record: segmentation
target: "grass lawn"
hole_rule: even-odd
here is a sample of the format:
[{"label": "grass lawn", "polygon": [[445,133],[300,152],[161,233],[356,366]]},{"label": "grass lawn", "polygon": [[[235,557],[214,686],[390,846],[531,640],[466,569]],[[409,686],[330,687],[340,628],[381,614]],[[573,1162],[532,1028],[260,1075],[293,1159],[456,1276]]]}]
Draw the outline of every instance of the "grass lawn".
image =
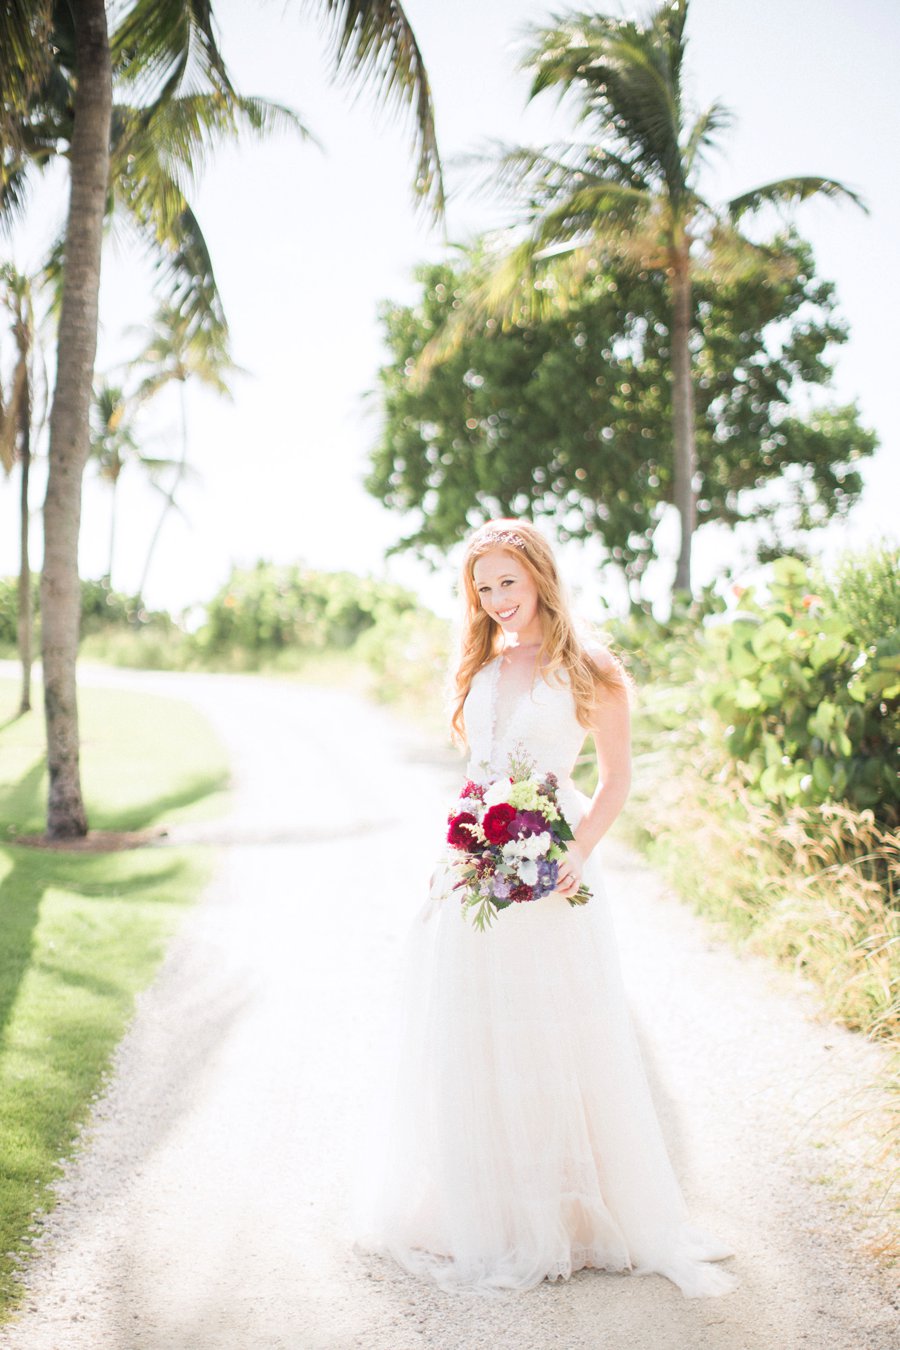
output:
[{"label": "grass lawn", "polygon": [[[183,911],[199,894],[209,874],[210,858],[199,848],[148,848],[108,854],[79,854],[26,848],[10,842],[15,834],[42,831],[46,784],[42,718],[38,712],[13,720],[18,698],[15,682],[0,679],[0,1316],[16,1298],[18,1269],[35,1231],[35,1217],[52,1204],[52,1188],[131,1015],[135,993],[149,983]],[[227,770],[223,750],[198,712],[176,701],[122,691],[86,689],[81,696],[82,764],[90,824],[97,829],[128,830],[212,814],[223,807]]]}]

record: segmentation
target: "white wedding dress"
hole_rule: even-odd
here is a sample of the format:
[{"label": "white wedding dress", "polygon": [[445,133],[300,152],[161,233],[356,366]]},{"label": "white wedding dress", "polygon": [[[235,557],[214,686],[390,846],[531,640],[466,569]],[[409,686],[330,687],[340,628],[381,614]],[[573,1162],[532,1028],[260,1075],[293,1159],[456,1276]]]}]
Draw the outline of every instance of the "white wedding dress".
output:
[{"label": "white wedding dress", "polygon": [[[611,920],[594,858],[584,872],[594,898],[578,909],[556,894],[532,903],[511,905],[486,932],[476,931],[438,869],[429,902],[413,924],[398,1067],[374,1216],[374,1243],[411,1272],[431,1277],[446,1289],[524,1289],[586,1268],[664,1274],[690,1297],[728,1293],[734,1277],[711,1263],[731,1254],[723,1244],[688,1225],[685,1204],[666,1151],[627,1009]],[[560,805],[574,826],[588,803],[572,784],[571,771],[585,739],[567,686],[538,679],[532,690],[514,690],[498,657],[477,673],[465,706],[471,777],[484,782],[506,774],[510,750],[520,747],[560,780]]]}]

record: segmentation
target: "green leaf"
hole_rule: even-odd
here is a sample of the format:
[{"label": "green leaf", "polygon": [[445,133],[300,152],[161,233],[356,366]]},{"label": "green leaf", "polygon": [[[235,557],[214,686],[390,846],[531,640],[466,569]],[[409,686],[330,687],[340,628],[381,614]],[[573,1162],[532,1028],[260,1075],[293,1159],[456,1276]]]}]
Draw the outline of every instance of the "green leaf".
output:
[{"label": "green leaf", "polygon": [[752,642],[753,650],[762,662],[769,663],[774,662],[782,653],[785,639],[789,631],[786,625],[777,619],[770,619],[755,633]]},{"label": "green leaf", "polygon": [[771,566],[775,582],[781,586],[795,588],[804,587],[807,583],[808,574],[806,565],[793,557],[786,556],[775,559]]},{"label": "green leaf", "polygon": [[816,709],[812,716],[807,720],[807,729],[812,736],[818,737],[821,741],[826,741],[830,735],[838,714],[838,709],[834,704],[828,701],[823,701]]},{"label": "green leaf", "polygon": [[[745,677],[755,675],[759,669],[759,661],[754,650],[743,644],[732,644],[729,648],[728,660],[731,671],[738,677]],[[755,649],[755,641],[751,644]]]},{"label": "green leaf", "polygon": [[853,748],[850,740],[845,731],[841,729],[835,733],[833,740],[837,753],[843,758],[849,758],[852,753]]},{"label": "green leaf", "polygon": [[830,763],[820,755],[813,760],[812,771],[812,784],[819,798],[826,798],[831,788],[832,778],[832,772]]},{"label": "green leaf", "polygon": [[758,689],[761,696],[769,706],[779,705],[783,702],[784,688],[783,683],[779,677],[769,672],[759,681]]},{"label": "green leaf", "polygon": [[826,665],[836,660],[843,650],[845,644],[841,637],[834,635],[821,635],[810,649],[808,660],[813,669],[818,672]]},{"label": "green leaf", "polygon": [[735,705],[740,709],[748,711],[757,709],[762,706],[762,699],[756,687],[747,680],[743,678],[736,687],[734,699]]}]

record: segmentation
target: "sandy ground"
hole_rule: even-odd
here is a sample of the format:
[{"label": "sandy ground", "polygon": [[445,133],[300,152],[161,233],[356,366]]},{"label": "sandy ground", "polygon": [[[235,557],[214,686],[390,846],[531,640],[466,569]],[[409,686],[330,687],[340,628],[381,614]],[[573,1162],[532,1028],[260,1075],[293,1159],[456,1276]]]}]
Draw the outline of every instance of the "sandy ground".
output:
[{"label": "sandy ground", "polygon": [[59,1189],[59,1204],[36,1245],[23,1312],[0,1333],[4,1350],[542,1350],[896,1350],[900,1343],[898,1300],[866,1251],[864,1230],[848,1197],[861,1194],[877,1137],[871,1114],[858,1118],[883,1061],[877,1048],[821,1019],[810,993],[760,960],[737,956],[666,892],[639,860],[615,842],[604,846],[626,981],[665,1131],[695,1219],[732,1242],[740,1289],[722,1300],[688,1301],[666,1280],[584,1272],[569,1282],[510,1297],[450,1296],[420,1284],[383,1259],[354,1253],[348,1215],[352,1175],[363,1144],[364,1114],[404,931],[418,907],[458,767],[382,713],[341,692],[247,678],[90,672],[84,677],[187,697],[203,708],[231,749],[237,789],[233,816],[191,833],[223,847],[217,880],[185,922],[117,1055],[114,1075]]}]

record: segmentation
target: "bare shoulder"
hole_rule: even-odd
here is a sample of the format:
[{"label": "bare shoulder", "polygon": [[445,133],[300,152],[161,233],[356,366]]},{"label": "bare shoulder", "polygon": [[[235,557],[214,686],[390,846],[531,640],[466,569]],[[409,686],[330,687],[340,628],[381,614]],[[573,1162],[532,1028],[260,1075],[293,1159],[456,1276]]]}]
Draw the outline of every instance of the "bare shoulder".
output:
[{"label": "bare shoulder", "polygon": [[596,638],[585,645],[585,650],[596,670],[595,683],[598,695],[602,695],[601,706],[607,706],[611,703],[630,703],[633,691],[632,681],[622,660],[601,640]]},{"label": "bare shoulder", "polygon": [[605,645],[598,642],[593,642],[584,649],[603,675],[613,675],[621,670],[621,664]]}]

